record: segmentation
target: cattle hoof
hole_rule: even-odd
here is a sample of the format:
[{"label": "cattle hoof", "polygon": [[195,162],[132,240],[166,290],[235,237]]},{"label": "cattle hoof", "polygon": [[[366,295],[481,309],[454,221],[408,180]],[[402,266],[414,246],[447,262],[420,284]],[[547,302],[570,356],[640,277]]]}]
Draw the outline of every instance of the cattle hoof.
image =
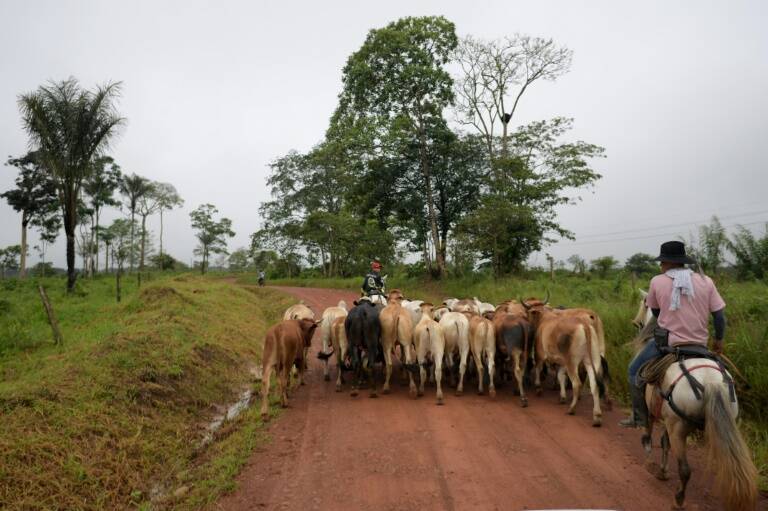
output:
[{"label": "cattle hoof", "polygon": [[302,379],[300,382],[301,387],[302,386],[306,385],[306,384]]},{"label": "cattle hoof", "polygon": [[326,381],[330,381],[330,375],[324,375],[324,380]]},{"label": "cattle hoof", "polygon": [[496,393],[495,389],[490,389],[488,395],[489,393],[489,397],[494,398],[496,398]]},{"label": "cattle hoof", "polygon": [[438,397],[440,398],[437,398],[437,405],[444,405],[444,401],[442,397]]},{"label": "cattle hoof", "polygon": [[525,408],[526,407],[528,406],[528,402],[527,398],[522,398],[521,401],[521,407]]},{"label": "cattle hoof", "polygon": [[377,398],[378,396],[376,392],[372,392],[369,394],[369,398]]},{"label": "cattle hoof", "polygon": [[483,395],[484,393],[485,392],[481,389],[478,389],[477,394],[478,395]]},{"label": "cattle hoof", "polygon": [[350,392],[350,396],[353,397],[357,397],[358,393],[359,392],[355,389]]},{"label": "cattle hoof", "polygon": [[602,419],[599,417],[595,417],[594,419],[593,417],[592,426],[595,427],[601,427],[602,423]]},{"label": "cattle hoof", "polygon": [[575,410],[573,408],[569,408],[566,413],[568,415],[575,415]]},{"label": "cattle hoof", "polygon": [[535,392],[537,396],[541,396],[542,394],[542,388],[539,386],[540,387],[536,387]]},{"label": "cattle hoof", "polygon": [[459,397],[463,395],[463,391],[461,390],[456,390],[455,392],[455,396]]},{"label": "cattle hoof", "polygon": [[387,395],[390,393],[390,389],[389,388],[385,388],[383,389],[382,390],[382,394]]},{"label": "cattle hoof", "polygon": [[424,395],[424,391],[421,389],[420,388],[417,392],[417,397],[422,397]]},{"label": "cattle hoof", "polygon": [[560,397],[559,400],[559,404],[566,404],[567,402],[567,398],[565,397]]},{"label": "cattle hoof", "polygon": [[337,385],[335,389],[336,392],[340,392],[342,391],[342,387],[339,385]]},{"label": "cattle hoof", "polygon": [[410,397],[414,399],[416,399],[418,395],[417,391],[414,389],[410,389],[409,392]]}]

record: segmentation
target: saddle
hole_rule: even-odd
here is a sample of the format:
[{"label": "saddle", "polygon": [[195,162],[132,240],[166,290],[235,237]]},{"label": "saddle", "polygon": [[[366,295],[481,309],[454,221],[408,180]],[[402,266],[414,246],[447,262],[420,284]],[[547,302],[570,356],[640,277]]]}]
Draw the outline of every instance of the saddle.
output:
[{"label": "saddle", "polygon": [[[654,399],[652,414],[653,421],[660,418],[663,401],[667,402],[672,410],[680,417],[700,429],[704,429],[704,422],[701,418],[689,416],[675,404],[672,396],[676,385],[684,377],[688,382],[697,400],[703,399],[704,386],[691,373],[697,369],[707,367],[718,369],[722,373],[724,383],[728,384],[731,403],[736,401],[734,381],[727,372],[720,357],[705,346],[697,344],[684,344],[675,346],[659,346],[660,351],[665,354],[659,358],[651,360],[642,366],[639,373],[642,381],[655,387],[654,395],[661,399]],[[669,367],[676,362],[679,366],[682,374],[672,382],[665,393],[661,388],[661,383]],[[689,368],[684,364],[685,360],[694,358],[707,360],[715,362],[716,367],[709,363],[700,364]]]}]

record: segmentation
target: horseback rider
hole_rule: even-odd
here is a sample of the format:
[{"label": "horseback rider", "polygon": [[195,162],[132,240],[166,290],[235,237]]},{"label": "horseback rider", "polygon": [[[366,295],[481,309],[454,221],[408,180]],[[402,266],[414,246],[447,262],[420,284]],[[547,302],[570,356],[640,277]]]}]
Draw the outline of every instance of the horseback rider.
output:
[{"label": "horseback rider", "polygon": [[371,263],[371,271],[366,275],[361,289],[364,296],[381,295],[385,295],[385,284],[384,279],[381,275],[382,265],[378,258],[375,258]]},{"label": "horseback rider", "polygon": [[655,332],[654,339],[646,343],[629,364],[629,386],[633,410],[631,417],[620,422],[624,427],[644,427],[648,420],[648,411],[645,396],[645,383],[638,377],[641,367],[648,362],[664,354],[659,347],[687,344],[706,346],[708,339],[708,319],[710,314],[713,318],[715,336],[714,334],[713,352],[722,353],[725,330],[724,302],[713,282],[709,277],[692,271],[686,264],[695,264],[694,260],[686,255],[684,243],[677,241],[669,241],[661,245],[660,254],[656,259],[660,264],[661,274],[652,278],[645,302],[657,320],[658,327]]}]

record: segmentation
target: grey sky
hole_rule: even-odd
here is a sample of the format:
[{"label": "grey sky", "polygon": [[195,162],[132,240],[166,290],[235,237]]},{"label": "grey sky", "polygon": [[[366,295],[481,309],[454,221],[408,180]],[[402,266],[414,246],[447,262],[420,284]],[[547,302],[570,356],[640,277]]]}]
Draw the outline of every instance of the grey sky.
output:
[{"label": "grey sky", "polygon": [[[588,259],[610,253],[622,259],[637,251],[655,252],[663,239],[687,234],[713,214],[722,215],[724,225],[768,221],[765,121],[768,116],[768,3],[760,1],[530,2],[405,1],[371,2],[195,2],[0,1],[0,158],[24,153],[28,139],[21,128],[16,100],[18,93],[31,91],[47,80],[75,76],[87,87],[110,80],[124,81],[124,92],[118,109],[129,121],[111,152],[124,171],[175,184],[187,204],[167,216],[165,245],[175,257],[189,263],[195,243],[187,214],[201,203],[211,202],[233,222],[236,235],[229,248],[248,245],[248,237],[259,225],[258,204],[269,197],[265,184],[269,161],[291,149],[307,150],[322,137],[340,89],[341,70],[348,55],[360,46],[368,30],[405,15],[443,14],[455,23],[460,34],[492,39],[517,32],[552,38],[575,51],[572,71],[554,83],[537,84],[523,99],[516,124],[562,115],[576,118],[572,137],[605,146],[607,157],[594,163],[604,177],[582,203],[562,210],[562,223],[580,236],[576,243],[563,242],[548,249],[559,260],[577,252]],[[0,205],[0,247],[19,243],[19,216],[3,201]],[[9,189],[16,174],[9,167],[0,167],[0,190]],[[64,265],[63,235],[51,253],[57,265]],[[30,247],[38,241],[33,232]]]}]

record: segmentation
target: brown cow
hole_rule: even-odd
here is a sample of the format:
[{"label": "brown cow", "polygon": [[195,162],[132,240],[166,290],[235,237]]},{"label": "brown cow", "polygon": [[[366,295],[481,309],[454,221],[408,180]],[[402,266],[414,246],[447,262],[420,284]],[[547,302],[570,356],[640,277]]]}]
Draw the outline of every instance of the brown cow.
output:
[{"label": "brown cow", "polygon": [[600,395],[609,410],[612,406],[612,401],[608,395],[604,380],[610,379],[609,369],[606,357],[606,344],[605,339],[604,326],[601,318],[594,310],[586,308],[551,308],[548,304],[549,293],[547,299],[543,301],[533,298],[523,301],[522,304],[527,310],[534,307],[543,307],[558,315],[566,317],[576,317],[581,318],[588,322],[594,329],[596,334],[596,340],[600,357],[596,377]]},{"label": "brown cow", "polygon": [[304,362],[303,358],[304,348],[309,345],[317,325],[316,321],[309,319],[301,319],[299,320],[284,320],[270,328],[266,333],[262,357],[263,368],[262,385],[262,397],[261,416],[264,421],[268,420],[270,380],[272,370],[275,369],[278,390],[282,407],[288,407],[288,391],[290,383],[290,373],[292,366],[303,367]]},{"label": "brown cow", "polygon": [[560,401],[564,404],[567,400],[565,384],[566,372],[572,383],[573,397],[567,413],[573,414],[578,401],[582,383],[579,374],[579,368],[582,364],[586,370],[593,399],[593,426],[600,426],[602,417],[598,385],[600,370],[600,356],[597,335],[594,328],[586,317],[575,315],[564,315],[540,305],[532,307],[529,311],[529,318],[535,330],[535,383],[537,394],[541,393],[540,373],[545,363],[558,364],[557,376],[560,386]]}]

